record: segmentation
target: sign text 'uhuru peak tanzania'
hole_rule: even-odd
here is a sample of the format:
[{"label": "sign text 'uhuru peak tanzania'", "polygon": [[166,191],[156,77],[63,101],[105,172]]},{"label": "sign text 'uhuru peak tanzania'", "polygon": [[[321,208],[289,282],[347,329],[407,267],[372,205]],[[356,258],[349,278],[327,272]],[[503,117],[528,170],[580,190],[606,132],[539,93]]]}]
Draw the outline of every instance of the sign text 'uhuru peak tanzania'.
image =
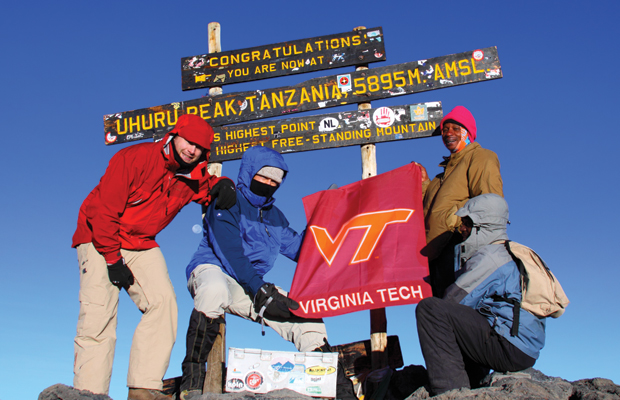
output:
[{"label": "sign text 'uhuru peak tanzania'", "polygon": [[164,134],[173,128],[180,115],[190,113],[199,115],[213,126],[218,126],[278,116],[354,103],[358,103],[483,81],[502,78],[502,72],[496,46],[482,49],[411,62],[312,79],[293,86],[218,95],[147,108],[105,115],[104,126],[106,144],[119,143],[147,138],[157,134]]}]

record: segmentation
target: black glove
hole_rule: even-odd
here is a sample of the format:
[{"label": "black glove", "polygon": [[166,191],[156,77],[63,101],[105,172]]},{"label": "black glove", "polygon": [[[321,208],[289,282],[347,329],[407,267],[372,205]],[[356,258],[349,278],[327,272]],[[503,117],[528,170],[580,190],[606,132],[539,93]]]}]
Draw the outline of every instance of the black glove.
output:
[{"label": "black glove", "polygon": [[127,291],[131,285],[134,284],[134,277],[131,271],[125,263],[123,258],[120,258],[117,262],[108,265],[108,275],[110,280],[112,284],[116,286],[120,289],[125,288]]},{"label": "black glove", "polygon": [[299,308],[299,304],[294,300],[287,297],[280,293],[274,284],[269,283],[265,283],[258,291],[255,296],[254,303],[254,308],[255,310],[261,318],[265,317],[269,319],[290,319],[293,315],[290,310],[296,310]]},{"label": "black glove", "polygon": [[229,179],[221,179],[214,185],[209,194],[213,198],[217,197],[215,205],[215,209],[228,209],[232,207],[236,204],[236,191],[234,183]]}]

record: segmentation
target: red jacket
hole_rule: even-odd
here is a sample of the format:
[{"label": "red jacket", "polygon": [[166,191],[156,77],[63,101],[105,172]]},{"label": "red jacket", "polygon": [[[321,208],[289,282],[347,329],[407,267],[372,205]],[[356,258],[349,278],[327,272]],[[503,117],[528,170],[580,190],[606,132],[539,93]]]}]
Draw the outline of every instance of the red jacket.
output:
[{"label": "red jacket", "polygon": [[207,205],[210,201],[209,191],[220,178],[210,175],[207,170],[208,159],[199,163],[188,176],[175,173],[179,166],[172,153],[171,138],[168,134],[162,141],[135,145],[122,149],[113,156],[104,175],[99,183],[87,197],[80,208],[77,229],[73,237],[72,247],[85,243],[92,242],[99,253],[103,255],[109,264],[119,260],[119,249],[142,250],[158,247],[154,237],[169,224],[181,209],[191,201]]}]

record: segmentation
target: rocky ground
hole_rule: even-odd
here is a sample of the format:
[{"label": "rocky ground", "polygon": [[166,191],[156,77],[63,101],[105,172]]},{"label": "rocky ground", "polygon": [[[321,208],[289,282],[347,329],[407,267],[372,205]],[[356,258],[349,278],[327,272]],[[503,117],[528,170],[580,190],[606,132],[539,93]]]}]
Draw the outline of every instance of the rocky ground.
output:
[{"label": "rocky ground", "polygon": [[[466,389],[454,390],[432,398],[439,400],[477,399],[524,400],[544,399],[553,400],[605,400],[620,399],[620,387],[610,380],[601,378],[586,379],[570,382],[560,378],[547,376],[535,369],[530,369],[517,373],[510,373],[506,374],[494,373],[488,376],[483,383],[483,387],[474,390]],[[383,386],[384,391],[377,387],[376,393],[366,393],[366,399],[403,400],[411,400],[426,399],[431,397],[425,387],[421,386],[425,372],[422,366],[410,366],[393,372],[388,386]],[[241,400],[250,399],[313,400],[313,397],[305,396],[289,390],[279,390],[264,394],[256,394],[247,392],[220,394],[205,394],[199,399],[204,400]],[[77,390],[63,384],[56,384],[44,390],[39,396],[38,400],[112,400],[107,395],[96,395],[89,392]]]}]

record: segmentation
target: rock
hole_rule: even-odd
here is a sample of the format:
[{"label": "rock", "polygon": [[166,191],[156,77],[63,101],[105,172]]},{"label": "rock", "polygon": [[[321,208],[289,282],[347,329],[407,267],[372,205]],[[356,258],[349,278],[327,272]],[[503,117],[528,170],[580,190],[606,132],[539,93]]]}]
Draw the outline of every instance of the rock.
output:
[{"label": "rock", "polygon": [[[471,390],[463,388],[446,392],[432,398],[438,400],[455,400],[460,399],[475,400],[532,400],[536,399],[555,400],[603,400],[620,399],[620,386],[616,385],[610,380],[598,378],[580,380],[572,383],[560,378],[547,376],[537,370],[532,368],[516,373],[491,373],[483,382],[483,387]],[[407,400],[427,399],[431,397],[425,387],[419,387]]]},{"label": "rock", "polygon": [[251,400],[249,399],[258,400],[280,399],[283,400],[314,400],[315,398],[308,396],[302,395],[294,391],[286,389],[280,389],[282,390],[277,390],[264,394],[247,392],[247,391],[234,393],[214,394],[210,393],[204,394],[197,399],[201,400]]},{"label": "rock", "polygon": [[585,379],[572,382],[573,389],[573,393],[570,400],[603,400],[620,399],[620,386],[614,384],[614,382],[608,379],[598,378],[592,379]]},{"label": "rock", "polygon": [[[314,400],[313,397],[302,395],[296,392],[287,389],[283,389],[270,392],[266,394],[256,394],[248,392],[217,394],[208,393],[199,397],[200,400],[242,400],[246,399],[261,400],[277,399],[286,400]],[[61,384],[56,384],[47,388],[39,395],[38,400],[112,400],[109,396],[101,394],[94,394],[89,391],[80,390]]]},{"label": "rock", "polygon": [[72,387],[61,384],[56,384],[47,388],[40,393],[38,400],[112,400],[109,396],[101,394],[94,394],[89,391],[75,389]]},{"label": "rock", "polygon": [[[447,392],[432,398],[438,400],[527,400],[605,400],[620,399],[620,387],[610,380],[601,378],[586,379],[570,382],[560,378],[547,376],[537,370],[532,368],[516,373],[492,373],[483,380],[481,388],[471,390],[463,388]],[[392,373],[388,392],[383,400],[414,400],[431,398],[427,389],[423,386],[426,381],[426,370],[420,366],[409,366]],[[285,389],[275,391],[265,394],[257,394],[248,392],[217,394],[204,394],[198,399],[203,400],[265,400],[269,399],[292,400],[312,400],[313,398]],[[56,384],[44,390],[39,396],[38,400],[111,400],[109,396],[79,390],[60,384]],[[372,397],[367,393],[367,398]]]}]

